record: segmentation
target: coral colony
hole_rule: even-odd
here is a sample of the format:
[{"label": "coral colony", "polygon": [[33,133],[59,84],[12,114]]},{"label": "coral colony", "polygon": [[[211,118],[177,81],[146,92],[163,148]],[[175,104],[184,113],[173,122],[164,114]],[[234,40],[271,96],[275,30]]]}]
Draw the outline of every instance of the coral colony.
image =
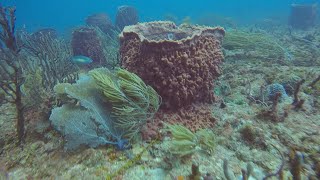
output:
[{"label": "coral colony", "polygon": [[139,23],[139,12],[135,7],[126,5],[118,7],[114,22],[106,12],[91,14],[84,20],[85,24],[74,28],[65,40],[52,28],[43,28],[31,33],[16,27],[15,8],[0,5],[0,179],[187,179],[193,180],[206,179],[291,179],[320,179],[320,152],[319,148],[320,110],[320,34],[316,5],[295,4],[291,6],[289,22],[281,23],[275,19],[260,21],[251,26],[237,24],[236,20],[209,13],[197,19],[190,16],[180,17],[170,14],[163,16],[176,22],[162,20]]}]

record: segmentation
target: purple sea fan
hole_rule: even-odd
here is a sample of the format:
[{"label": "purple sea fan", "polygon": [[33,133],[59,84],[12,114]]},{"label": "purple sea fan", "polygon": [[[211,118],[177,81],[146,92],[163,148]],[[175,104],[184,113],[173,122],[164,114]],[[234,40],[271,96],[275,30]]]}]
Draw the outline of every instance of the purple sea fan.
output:
[{"label": "purple sea fan", "polygon": [[[63,93],[67,94],[68,98],[78,101],[78,103],[68,103],[56,108],[52,110],[50,120],[55,128],[57,130],[63,134],[66,141],[65,148],[67,150],[73,150],[82,145],[87,145],[91,147],[95,147],[106,144],[112,144],[122,146],[123,139],[121,138],[123,133],[120,129],[115,129],[112,123],[108,106],[102,99],[103,99],[98,91],[94,88],[95,84],[92,78],[88,76],[82,76],[77,82],[77,84],[69,85],[71,84],[60,84],[60,87],[55,87],[56,94]],[[57,92],[60,91],[64,92]]]}]

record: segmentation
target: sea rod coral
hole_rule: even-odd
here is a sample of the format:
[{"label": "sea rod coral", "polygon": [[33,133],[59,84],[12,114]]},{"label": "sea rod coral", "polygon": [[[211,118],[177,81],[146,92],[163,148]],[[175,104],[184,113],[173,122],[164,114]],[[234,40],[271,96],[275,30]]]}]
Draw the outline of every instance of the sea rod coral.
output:
[{"label": "sea rod coral", "polygon": [[24,140],[25,128],[24,124],[25,122],[23,113],[24,111],[24,106],[22,100],[22,93],[20,88],[23,84],[24,80],[21,67],[20,67],[18,51],[19,51],[17,43],[15,36],[15,7],[3,7],[0,3],[0,23],[1,27],[0,36],[0,44],[3,44],[4,46],[0,46],[0,88],[4,91],[7,96],[6,101],[7,101],[15,105],[17,113],[16,117],[17,121],[16,127],[18,139],[20,145]]}]

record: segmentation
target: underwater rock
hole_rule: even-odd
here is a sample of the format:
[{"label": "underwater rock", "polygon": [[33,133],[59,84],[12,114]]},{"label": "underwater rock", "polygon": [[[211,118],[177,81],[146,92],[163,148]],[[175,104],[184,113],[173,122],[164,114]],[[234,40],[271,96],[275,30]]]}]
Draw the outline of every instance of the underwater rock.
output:
[{"label": "underwater rock", "polygon": [[129,6],[120,6],[117,11],[115,24],[119,29],[121,32],[125,26],[137,24],[139,20],[138,14],[137,10],[133,7]]},{"label": "underwater rock", "polygon": [[316,22],[317,12],[317,5],[315,4],[292,4],[291,7],[291,13],[289,19],[289,25],[293,27],[293,28],[302,29],[307,29],[314,26]]},{"label": "underwater rock", "polygon": [[98,34],[94,28],[85,27],[82,27],[75,29],[72,34],[72,40],[71,42],[74,56],[86,56],[92,59],[94,64],[99,64],[102,62],[106,61],[106,57],[104,56],[102,44],[101,40],[99,38]]},{"label": "underwater rock", "polygon": [[168,21],[161,21],[157,22],[141,23],[133,26],[126,26],[120,36],[120,57],[123,67],[139,75],[146,83],[150,85],[159,93],[163,100],[163,107],[174,109],[189,105],[196,102],[206,103],[210,103],[214,101],[214,96],[213,91],[214,85],[214,81],[220,74],[220,65],[223,59],[223,53],[221,47],[221,42],[224,36],[225,32],[223,28],[202,27],[189,25],[185,25],[177,26],[173,23]]},{"label": "underwater rock", "polygon": [[87,17],[86,20],[86,24],[90,26],[97,27],[101,29],[101,31],[107,34],[111,35],[114,29],[114,27],[110,18],[107,14],[103,13],[97,13],[99,14],[94,14]]}]

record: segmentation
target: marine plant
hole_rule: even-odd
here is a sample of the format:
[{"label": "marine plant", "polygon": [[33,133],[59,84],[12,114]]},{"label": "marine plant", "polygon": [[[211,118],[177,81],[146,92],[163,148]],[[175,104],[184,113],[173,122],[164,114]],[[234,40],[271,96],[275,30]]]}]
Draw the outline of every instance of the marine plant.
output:
[{"label": "marine plant", "polygon": [[285,120],[288,116],[288,109],[286,108],[281,111],[283,112],[279,112],[279,108],[278,108],[280,97],[281,99],[281,93],[279,92],[277,92],[274,96],[272,100],[272,102],[271,106],[267,106],[263,109],[257,115],[257,117],[262,118],[260,119],[270,120],[274,122],[281,122]]},{"label": "marine plant", "polygon": [[113,69],[120,66],[120,62],[118,50],[120,45],[119,44],[118,36],[121,32],[120,30],[112,29],[109,33],[105,33],[98,28],[95,28],[97,35],[101,41],[101,42],[103,49],[102,49],[104,54],[106,58],[105,62],[103,62],[100,64],[111,69]]},{"label": "marine plant", "polygon": [[172,140],[170,143],[170,151],[172,154],[176,154],[182,157],[188,155],[190,155],[196,152],[201,150],[209,153],[213,151],[215,147],[216,142],[214,133],[211,130],[207,129],[201,129],[199,130],[195,133],[191,132],[189,129],[182,125],[176,124],[167,124],[168,130],[171,132],[172,136]]},{"label": "marine plant", "polygon": [[142,80],[134,74],[122,69],[118,69],[114,71],[110,71],[105,68],[90,70],[89,75],[82,75],[76,84],[62,83],[64,84],[58,84],[55,88],[58,97],[63,103],[63,105],[52,110],[50,119],[56,129],[63,134],[67,142],[65,148],[72,150],[84,144],[93,147],[106,144],[114,144],[120,149],[125,149],[128,144],[128,140],[134,137],[145,123],[158,109],[160,102],[158,94],[150,87],[144,84]]},{"label": "marine plant", "polygon": [[146,120],[151,118],[158,109],[161,102],[161,98],[157,93],[152,87],[147,85],[135,74],[121,68],[117,68],[114,72],[108,71],[104,69],[97,69],[89,73],[95,80],[99,88],[102,92],[106,101],[112,104],[111,116],[115,119],[115,126],[122,129],[126,129],[127,133],[125,134],[131,137],[139,132],[139,127],[146,123]]},{"label": "marine plant", "polygon": [[25,81],[21,88],[22,93],[24,94],[23,99],[26,105],[26,107],[32,107],[39,106],[39,104],[43,102],[43,98],[44,99],[51,95],[51,93],[45,89],[42,83],[42,73],[40,68],[38,68],[33,72],[26,72],[25,75]]},{"label": "marine plant", "polygon": [[259,58],[271,60],[276,59],[286,59],[291,61],[292,57],[288,51],[282,46],[272,37],[268,34],[259,32],[260,33],[247,32],[239,30],[233,30],[226,33],[225,38],[223,43],[223,47],[228,50],[242,50],[244,51],[246,56],[251,56]]},{"label": "marine plant", "polygon": [[69,82],[71,76],[77,75],[78,67],[71,62],[72,56],[71,48],[65,40],[57,38],[54,34],[50,32],[46,33],[38,32],[31,34],[21,31],[18,34],[19,43],[22,47],[21,54],[24,54],[25,60],[21,62],[22,68],[25,74],[38,74],[41,78],[42,88],[47,91],[52,91],[53,87],[57,84],[65,81]]},{"label": "marine plant", "polygon": [[22,96],[21,87],[24,81],[21,67],[19,61],[21,57],[18,55],[19,50],[15,36],[15,7],[3,7],[0,3],[0,25],[1,29],[0,34],[0,87],[5,93],[7,98],[4,100],[15,105],[16,109],[16,115],[17,121],[16,128],[19,144],[21,144],[24,140],[25,127],[24,124],[24,106],[22,100]]},{"label": "marine plant", "polygon": [[299,94],[302,85],[305,81],[305,79],[303,79],[299,81],[296,85],[294,92],[294,98],[292,104],[293,105],[295,109],[301,109],[305,101],[305,100],[298,97],[298,92]]}]

